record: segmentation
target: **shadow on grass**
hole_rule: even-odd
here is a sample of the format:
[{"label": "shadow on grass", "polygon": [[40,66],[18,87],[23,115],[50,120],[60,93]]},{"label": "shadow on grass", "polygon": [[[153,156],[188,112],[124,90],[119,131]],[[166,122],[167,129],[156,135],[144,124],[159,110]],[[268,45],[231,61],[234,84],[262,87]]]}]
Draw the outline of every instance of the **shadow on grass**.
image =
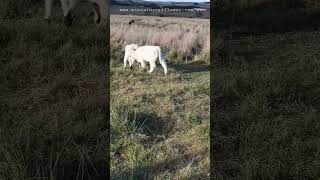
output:
[{"label": "shadow on grass", "polygon": [[64,162],[62,166],[58,166],[57,168],[55,177],[59,178],[63,176],[63,179],[94,179],[99,180],[108,179],[109,175],[109,173],[106,168],[107,168],[107,162],[104,161],[92,162],[91,163],[87,162],[83,164],[79,162],[75,161],[71,161],[67,162]]},{"label": "shadow on grass", "polygon": [[185,73],[203,72],[209,71],[209,65],[204,63],[205,62],[197,61],[193,61],[193,62],[182,64],[178,64],[168,63],[168,66],[178,72]]},{"label": "shadow on grass", "polygon": [[131,122],[136,129],[146,135],[150,137],[149,143],[153,144],[162,140],[168,135],[169,135],[174,126],[174,123],[168,120],[161,117],[154,113],[134,112],[130,112],[128,115],[129,122]]}]

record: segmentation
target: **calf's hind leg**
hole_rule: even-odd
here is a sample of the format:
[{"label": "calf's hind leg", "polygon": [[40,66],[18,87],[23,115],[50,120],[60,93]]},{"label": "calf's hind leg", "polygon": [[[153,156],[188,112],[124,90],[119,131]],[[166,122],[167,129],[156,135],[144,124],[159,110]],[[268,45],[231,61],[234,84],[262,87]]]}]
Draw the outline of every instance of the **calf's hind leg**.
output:
[{"label": "calf's hind leg", "polygon": [[144,70],[146,67],[146,65],[144,61],[139,61],[141,65],[141,69],[139,70]]}]

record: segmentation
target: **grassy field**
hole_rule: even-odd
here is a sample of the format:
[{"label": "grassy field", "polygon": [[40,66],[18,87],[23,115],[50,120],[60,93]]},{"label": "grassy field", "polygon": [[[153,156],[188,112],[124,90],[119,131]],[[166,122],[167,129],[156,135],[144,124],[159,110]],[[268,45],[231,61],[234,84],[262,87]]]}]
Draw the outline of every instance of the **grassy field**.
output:
[{"label": "grassy field", "polygon": [[[242,27],[238,27],[241,23],[232,26],[232,29],[216,29],[214,38],[216,44],[213,62],[214,73],[212,93],[213,111],[214,117],[211,122],[214,128],[211,147],[213,158],[213,171],[211,175],[213,179],[243,179],[247,180],[266,179],[318,179],[320,175],[320,148],[319,144],[320,134],[319,108],[320,104],[319,94],[320,90],[320,78],[319,48],[320,32],[306,26],[299,30],[292,28],[292,32],[287,32],[290,21],[279,21],[277,29],[285,31],[268,33],[262,27],[248,28],[250,21],[241,16]],[[247,17],[261,18],[261,16],[257,13]],[[301,19],[296,19],[295,23],[299,25]],[[261,20],[261,24],[267,23]],[[276,17],[283,20],[281,16]]]},{"label": "grassy field", "polygon": [[[111,75],[111,165],[112,179],[205,179],[209,179],[209,134],[210,130],[209,121],[209,91],[209,43],[209,38],[209,33],[209,21],[198,19],[187,20],[179,18],[139,17],[134,17],[142,20],[132,25],[127,24],[132,16],[111,16]],[[162,67],[158,65],[154,74],[150,74],[141,71],[136,67],[131,70],[123,68],[124,45],[134,42],[142,45],[147,44],[160,45],[163,49],[168,63],[169,71],[168,76],[164,76]],[[187,51],[192,48],[197,49],[193,52]],[[184,37],[180,41],[178,36]]]},{"label": "grassy field", "polygon": [[[100,29],[85,19],[81,19],[69,28],[64,26],[61,18],[55,16],[50,24],[43,21],[40,5],[38,14],[33,14],[28,18],[17,14],[8,7],[8,16],[4,15],[0,22],[0,59],[1,63],[0,70],[0,117],[1,121],[0,132],[0,179],[18,180],[23,179],[42,179],[46,178],[55,179],[107,179],[108,151],[108,132],[105,127],[108,107],[106,74],[108,69],[106,56],[108,50],[107,31],[105,27]],[[2,1],[1,5],[6,6]]]}]

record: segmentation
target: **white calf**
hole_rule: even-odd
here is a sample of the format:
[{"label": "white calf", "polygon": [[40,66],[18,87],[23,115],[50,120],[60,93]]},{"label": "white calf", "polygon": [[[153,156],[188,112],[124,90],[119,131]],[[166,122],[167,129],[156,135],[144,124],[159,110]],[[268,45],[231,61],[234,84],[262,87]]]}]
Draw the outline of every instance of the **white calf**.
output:
[{"label": "white calf", "polygon": [[167,73],[167,67],[166,62],[159,46],[144,46],[138,47],[138,45],[136,44],[126,45],[125,51],[124,66],[125,67],[126,67],[126,63],[129,59],[129,62],[130,68],[136,59],[141,65],[141,69],[145,69],[146,64],[144,63],[149,61],[150,67],[149,73],[152,73],[154,70],[156,66],[156,60],[158,59],[164,70],[165,76]]},{"label": "white calf", "polygon": [[[64,18],[64,23],[69,26],[72,22],[72,18],[71,13],[77,5],[81,2],[85,1],[93,4],[94,6],[94,19],[96,23],[100,23],[101,20],[105,21],[108,17],[108,4],[107,0],[60,0],[63,12]],[[45,19],[50,19],[53,3],[54,0],[45,0]]]}]

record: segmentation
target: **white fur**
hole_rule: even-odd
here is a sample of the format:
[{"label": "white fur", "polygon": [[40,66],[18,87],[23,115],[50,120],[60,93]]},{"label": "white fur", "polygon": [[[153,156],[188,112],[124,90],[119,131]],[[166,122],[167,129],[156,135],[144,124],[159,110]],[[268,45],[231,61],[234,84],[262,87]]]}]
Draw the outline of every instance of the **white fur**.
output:
[{"label": "white fur", "polygon": [[130,44],[132,45],[127,45],[125,48],[124,67],[126,67],[126,63],[129,59],[129,66],[131,67],[136,59],[141,65],[141,69],[145,69],[146,64],[144,63],[147,62],[150,64],[150,68],[149,73],[152,73],[156,67],[156,60],[158,59],[164,70],[165,76],[167,73],[167,67],[166,62],[159,46],[144,46],[138,47],[138,45],[136,44]]},{"label": "white fur", "polygon": [[[60,0],[63,13],[64,17],[67,17],[68,15],[80,2],[85,1],[95,4],[94,9],[95,21],[97,22],[100,17],[102,21],[105,21],[108,17],[108,4],[107,0]],[[55,0],[45,0],[45,19],[50,19],[51,14],[52,10],[53,2]]]},{"label": "white fur", "polygon": [[124,67],[126,67],[128,60],[129,62],[129,66],[131,67],[134,62],[134,58],[131,56],[134,52],[137,48],[138,50],[138,45],[136,44],[129,44],[131,45],[127,45],[125,48],[124,64]]}]

